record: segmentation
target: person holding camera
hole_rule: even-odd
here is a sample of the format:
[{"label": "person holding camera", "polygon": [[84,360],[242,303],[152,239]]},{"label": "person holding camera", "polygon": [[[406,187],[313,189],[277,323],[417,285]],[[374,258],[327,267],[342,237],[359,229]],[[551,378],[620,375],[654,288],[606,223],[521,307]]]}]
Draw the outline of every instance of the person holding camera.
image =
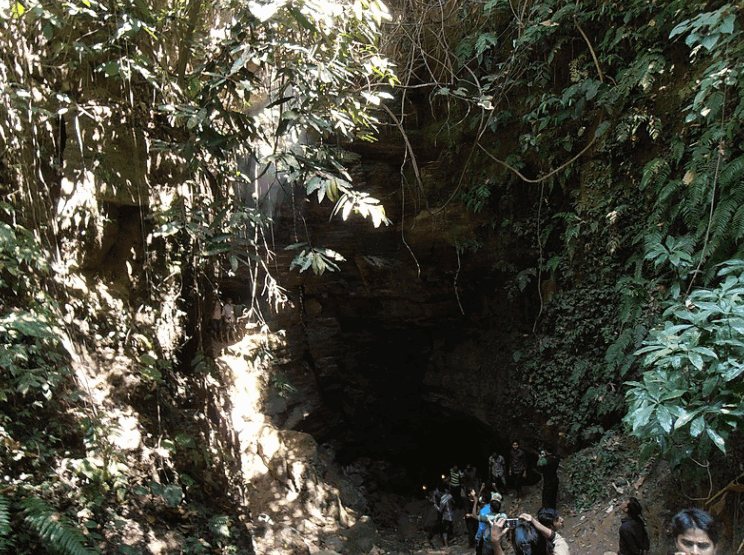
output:
[{"label": "person holding camera", "polygon": [[497,520],[502,518],[506,520],[506,514],[500,512],[502,499],[501,493],[496,492],[492,492],[489,504],[483,507],[478,515],[471,513],[466,515],[466,518],[477,519],[480,523],[475,536],[476,542],[476,553],[480,555],[494,555],[494,546],[492,542],[491,526]]},{"label": "person holding camera", "polygon": [[515,555],[539,555],[547,553],[547,541],[544,535],[538,531],[534,522],[522,520],[520,516],[520,519],[510,519],[500,518],[495,521],[491,527],[491,540],[494,547],[494,555],[505,555],[501,546],[501,538],[506,534],[507,530],[512,530],[511,541]]},{"label": "person holding camera", "polygon": [[476,548],[476,555],[480,555],[480,548],[478,545],[477,532],[481,524],[478,521],[476,515],[480,514],[480,509],[488,506],[487,496],[484,492],[485,484],[480,487],[479,493],[476,493],[475,489],[470,489],[469,498],[472,503],[472,508],[470,512],[466,514],[464,518],[468,534],[468,548]]},{"label": "person holding camera", "polygon": [[519,519],[531,523],[544,536],[548,543],[548,553],[551,555],[570,555],[569,546],[565,539],[558,531],[562,529],[564,524],[564,519],[559,515],[555,509],[545,508],[541,508],[537,514],[537,518],[533,518],[530,514],[524,513],[519,516]]}]

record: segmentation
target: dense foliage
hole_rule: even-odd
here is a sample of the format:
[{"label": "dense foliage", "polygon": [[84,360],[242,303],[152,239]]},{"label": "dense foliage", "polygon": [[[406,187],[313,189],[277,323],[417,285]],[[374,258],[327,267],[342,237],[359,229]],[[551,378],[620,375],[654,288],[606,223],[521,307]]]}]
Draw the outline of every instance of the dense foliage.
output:
[{"label": "dense foliage", "polygon": [[645,355],[644,363],[650,368],[642,375],[643,382],[633,382],[629,391],[630,411],[626,418],[636,435],[654,441],[676,466],[686,460],[708,461],[714,446],[725,452],[726,441],[737,428],[744,416],[744,386],[742,382],[744,345],[744,264],[739,260],[724,265],[718,274],[725,279],[713,289],[694,289],[683,303],[674,303],[663,313],[663,326],[652,330],[645,346],[637,351],[637,355]]},{"label": "dense foliage", "polygon": [[[530,391],[516,400],[523,414],[540,415],[572,445],[598,438],[624,414],[631,429],[677,461],[723,449],[741,421],[742,385],[741,242],[744,237],[743,44],[740,10],[735,4],[702,1],[544,2],[494,0],[394,5],[392,21],[380,2],[362,0],[341,4],[302,0],[292,2],[88,0],[63,2],[26,0],[0,6],[0,88],[5,109],[0,116],[0,459],[4,470],[0,501],[0,548],[91,554],[122,539],[122,501],[167,521],[182,522],[187,498],[192,520],[183,552],[235,551],[248,540],[235,524],[236,506],[211,511],[207,491],[235,493],[234,460],[206,418],[186,418],[194,406],[213,408],[209,387],[224,380],[206,355],[205,324],[218,279],[249,268],[253,317],[260,320],[259,297],[276,306],[286,299],[271,270],[274,246],[267,231],[277,193],[295,200],[295,190],[333,204],[329,216],[363,215],[375,226],[389,223],[379,202],[353,186],[340,143],[369,140],[376,124],[374,108],[385,103],[400,132],[414,133],[411,107],[421,113],[422,135],[439,139],[446,184],[423,182],[417,168],[408,180],[434,207],[457,201],[491,217],[465,251],[490,244],[527,245],[525,262],[504,269],[509,293],[530,305],[534,333],[514,343],[515,370]],[[132,398],[147,433],[143,439],[158,464],[137,472],[117,444],[122,421],[88,398],[91,373],[104,377],[120,358],[137,362],[125,370]],[[335,268],[344,255],[314,243],[299,217],[292,231],[293,268],[321,273]],[[382,30],[390,54],[398,59],[403,87],[394,99],[386,91],[396,80],[378,45]],[[135,230],[114,230],[115,211],[127,211]],[[99,259],[108,255],[116,271],[106,276]],[[87,362],[90,351],[100,354],[100,366]]]},{"label": "dense foliage", "polygon": [[[434,120],[428,125],[458,139],[439,158],[453,162],[450,174],[454,192],[443,199],[458,199],[476,211],[490,213],[494,222],[482,229],[478,242],[486,246],[495,232],[501,244],[531,245],[532,255],[524,265],[511,269],[514,299],[533,295],[534,336],[515,346],[514,380],[528,379],[531,395],[521,397],[525,416],[537,408],[545,421],[565,433],[569,444],[597,438],[624,413],[627,391],[632,429],[665,452],[674,443],[677,463],[682,452],[709,453],[701,436],[722,448],[741,416],[730,408],[739,402],[739,374],[719,368],[720,361],[729,360],[732,337],[720,345],[719,321],[702,317],[694,326],[705,340],[706,357],[689,362],[701,376],[673,389],[684,402],[661,401],[649,383],[656,383],[662,367],[673,374],[689,375],[675,354],[653,360],[642,381],[633,380],[644,370],[635,354],[653,327],[678,330],[679,304],[717,293],[732,304],[738,293],[719,292],[717,285],[733,277],[717,275],[719,263],[740,258],[744,229],[744,169],[741,10],[736,4],[721,2],[528,2],[493,1],[449,6],[444,23],[418,26],[414,39],[418,47],[407,50],[401,82],[430,86],[432,113],[446,114],[446,123]],[[721,396],[709,388],[721,371],[734,382]],[[425,22],[433,15],[420,7],[405,3],[402,8]],[[641,356],[657,345],[664,332],[653,333]],[[711,376],[703,393],[694,384],[704,376]],[[728,406],[724,416],[701,406]],[[695,433],[686,436],[692,418]]]},{"label": "dense foliage", "polygon": [[[282,187],[293,197],[293,187],[336,203],[329,211],[345,219],[359,213],[377,226],[388,222],[380,203],[352,186],[339,140],[367,140],[376,125],[369,108],[379,104],[395,77],[375,46],[386,9],[378,2],[293,2],[86,0],[65,2],[28,0],[0,5],[0,91],[5,109],[0,116],[0,208],[0,464],[3,468],[3,487],[0,491],[0,545],[23,552],[96,553],[115,545],[120,553],[143,553],[144,546],[124,542],[124,513],[158,515],[152,522],[189,522],[179,553],[250,552],[246,528],[236,526],[240,506],[216,508],[208,492],[219,490],[225,499],[240,499],[239,463],[230,452],[229,438],[213,432],[214,421],[199,416],[196,405],[213,415],[221,403],[212,387],[225,379],[207,356],[202,325],[218,287],[215,281],[246,266],[253,276],[252,317],[260,321],[258,297],[281,304],[285,295],[271,274],[270,201]],[[322,274],[342,255],[310,243],[300,224],[295,230],[296,266]],[[136,418],[144,460],[136,462],[122,445],[130,419]],[[91,395],[91,383],[118,382],[128,391],[117,401]],[[264,189],[252,187],[263,177]]]}]

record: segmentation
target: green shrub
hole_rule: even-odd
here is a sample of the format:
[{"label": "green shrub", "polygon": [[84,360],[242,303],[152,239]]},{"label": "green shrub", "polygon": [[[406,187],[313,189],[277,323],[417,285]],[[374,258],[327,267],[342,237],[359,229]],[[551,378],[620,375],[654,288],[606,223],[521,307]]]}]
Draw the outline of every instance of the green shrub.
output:
[{"label": "green shrub", "polygon": [[675,302],[664,312],[661,325],[651,331],[644,347],[637,351],[636,355],[644,355],[643,363],[646,368],[640,381],[629,382],[627,397],[629,411],[625,419],[633,434],[643,440],[650,449],[659,449],[675,468],[691,458],[701,461],[707,460],[715,447],[725,453],[727,439],[744,421],[744,260],[732,260],[722,265],[718,273],[720,281],[715,288],[693,290],[684,302]]}]

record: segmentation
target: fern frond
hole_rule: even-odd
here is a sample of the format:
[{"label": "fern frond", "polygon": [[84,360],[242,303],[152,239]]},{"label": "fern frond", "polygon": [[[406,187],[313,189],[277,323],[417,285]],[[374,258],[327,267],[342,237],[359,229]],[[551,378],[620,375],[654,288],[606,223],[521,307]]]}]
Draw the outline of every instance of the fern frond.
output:
[{"label": "fern frond", "polygon": [[644,53],[636,58],[629,67],[627,71],[623,72],[620,80],[624,89],[630,90],[639,85],[645,92],[651,88],[655,80],[654,74],[663,73],[666,66],[666,61],[662,55],[658,53]]},{"label": "fern frond", "polygon": [[725,96],[723,92],[717,91],[708,96],[705,102],[705,107],[707,110],[705,118],[709,123],[718,120],[725,100]]},{"label": "fern frond", "polygon": [[669,177],[671,169],[664,158],[659,157],[652,160],[646,164],[643,170],[640,186],[641,190],[645,189],[648,185],[652,184],[665,183]]},{"label": "fern frond", "polygon": [[650,251],[662,244],[662,235],[657,229],[653,229],[645,234],[644,240],[645,244],[645,251]]},{"label": "fern frond", "polygon": [[702,219],[707,220],[707,216],[705,216],[711,200],[711,181],[706,174],[695,176],[688,188],[686,198],[681,203],[681,214],[687,227],[694,230]]},{"label": "fern frond", "polygon": [[675,137],[670,146],[670,157],[674,162],[675,164],[679,164],[684,154],[686,147],[685,143]]},{"label": "fern frond", "polygon": [[655,74],[663,73],[665,69],[666,61],[660,54],[650,54],[644,62],[642,66],[643,72],[638,80],[638,84],[644,92],[648,92],[652,87],[655,81]]},{"label": "fern frond", "polygon": [[0,553],[4,553],[15,544],[14,543],[13,538],[9,536],[11,531],[10,514],[10,500],[4,495],[0,494]]},{"label": "fern frond", "polygon": [[30,496],[20,502],[24,512],[24,521],[39,537],[49,547],[54,551],[68,555],[97,555],[99,551],[86,547],[86,538],[72,523],[43,500],[34,496]]},{"label": "fern frond", "polygon": [[666,61],[661,54],[652,52],[640,54],[626,69],[622,70],[618,73],[617,84],[606,94],[602,94],[599,104],[609,107],[615,107],[621,101],[625,101],[634,88],[640,86],[645,92],[650,90],[655,79],[654,74],[664,72],[666,65]]},{"label": "fern frond", "polygon": [[734,184],[741,181],[744,177],[744,156],[741,156],[726,164],[720,173],[719,180],[721,188],[726,189],[730,187]]},{"label": "fern frond", "polygon": [[719,126],[715,126],[707,129],[697,142],[696,148],[694,150],[695,154],[695,158],[699,158],[698,152],[704,152],[709,151],[711,156],[717,154],[718,147],[721,141],[726,138],[724,130]]},{"label": "fern frond", "polygon": [[732,240],[737,244],[741,244],[742,241],[744,241],[744,205],[741,205],[737,210],[732,219],[730,228],[731,236]]},{"label": "fern frond", "polygon": [[711,237],[715,240],[721,238],[727,234],[730,223],[734,214],[741,204],[736,199],[730,198],[730,197],[718,203],[713,211],[711,225]]},{"label": "fern frond", "polygon": [[10,532],[10,503],[8,499],[5,495],[0,494],[0,537],[7,536]]},{"label": "fern frond", "polygon": [[[610,365],[614,367],[618,374],[621,376],[625,375],[633,362],[634,358],[629,352],[633,349],[635,344],[634,339],[635,334],[633,328],[627,326],[621,333],[613,344],[606,350],[605,359]],[[634,304],[640,305],[637,299]]]},{"label": "fern frond", "polygon": [[673,204],[679,201],[680,194],[684,186],[683,180],[679,179],[675,179],[664,182],[659,182],[662,186],[657,197],[657,201],[660,205],[665,206]]},{"label": "fern frond", "polygon": [[737,229],[738,223],[733,220],[744,204],[744,157],[739,157],[725,165],[719,176],[718,185],[718,195],[719,199],[714,211],[712,226],[713,231],[712,237],[729,246],[738,242],[742,238]]}]

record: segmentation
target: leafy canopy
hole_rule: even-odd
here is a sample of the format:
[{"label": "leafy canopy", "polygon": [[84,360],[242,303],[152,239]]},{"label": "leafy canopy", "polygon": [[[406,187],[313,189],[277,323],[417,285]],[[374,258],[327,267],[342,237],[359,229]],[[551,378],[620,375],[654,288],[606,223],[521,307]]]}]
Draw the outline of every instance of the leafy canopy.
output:
[{"label": "leafy canopy", "polygon": [[[204,438],[219,436],[200,429],[186,447],[164,419],[154,450],[168,444],[192,456],[184,472],[169,468],[166,488],[136,486],[140,478],[111,439],[116,427],[108,410],[99,410],[94,399],[83,403],[69,362],[74,344],[118,353],[133,360],[130,379],[142,385],[144,413],[163,402],[172,410],[198,396],[214,395],[178,372],[177,367],[195,367],[200,376],[212,371],[177,359],[188,340],[201,341],[198,319],[215,288],[214,279],[248,266],[253,296],[282,296],[272,272],[271,214],[252,186],[259,176],[274,176],[273,184],[335,203],[327,211],[346,219],[357,213],[377,226],[388,222],[381,204],[354,188],[340,143],[372,137],[376,123],[374,113],[395,80],[390,63],[378,52],[379,30],[388,13],[377,0],[268,2],[181,0],[25,0],[0,3],[0,94],[4,108],[0,116],[0,193],[7,204],[0,206],[0,454],[5,486],[0,497],[0,550],[14,543],[19,552],[36,551],[38,542],[54,553],[97,553],[116,540],[104,535],[105,524],[117,521],[124,499],[162,498],[174,506],[186,501],[182,490],[205,477],[233,473],[235,461],[205,448]],[[121,206],[134,207],[143,246],[135,245],[116,278],[128,291],[132,305],[111,293],[111,280],[98,266],[81,275],[87,257],[117,233],[106,233]],[[314,244],[297,267],[320,273],[344,258]],[[232,552],[240,540],[217,535],[217,526],[185,540],[185,546],[221,545]],[[122,151],[131,156],[132,174],[122,161]],[[203,488],[194,486],[191,504]],[[239,471],[224,483],[239,482]]]}]

